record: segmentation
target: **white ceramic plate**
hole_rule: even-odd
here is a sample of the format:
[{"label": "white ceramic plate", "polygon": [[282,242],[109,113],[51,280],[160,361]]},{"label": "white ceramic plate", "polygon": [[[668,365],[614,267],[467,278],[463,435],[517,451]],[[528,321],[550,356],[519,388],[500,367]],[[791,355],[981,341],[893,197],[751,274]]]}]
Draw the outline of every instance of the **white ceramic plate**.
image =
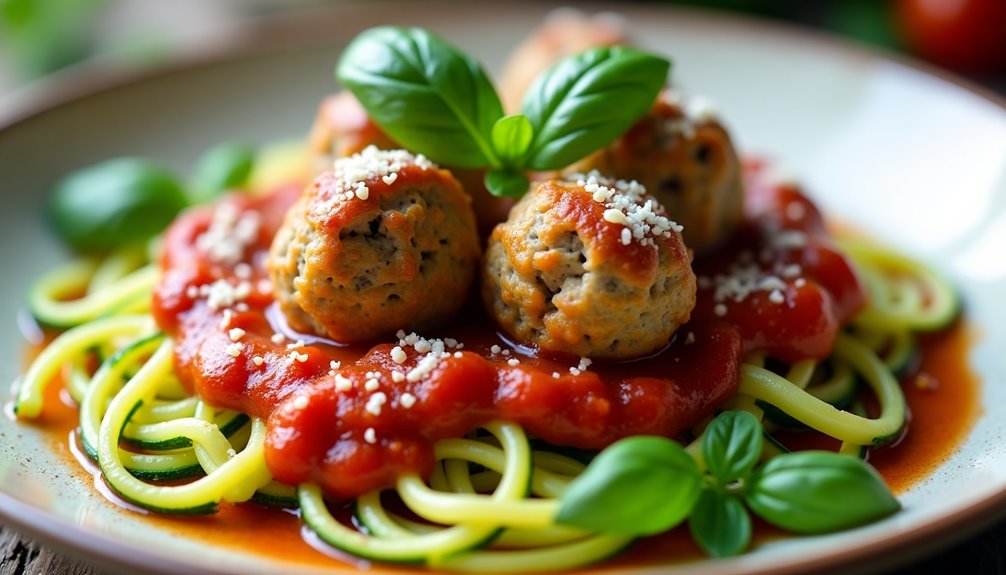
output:
[{"label": "white ceramic plate", "polygon": [[[969,317],[981,333],[969,359],[982,379],[982,415],[962,447],[931,476],[901,496],[906,509],[878,525],[824,537],[795,538],[766,544],[737,559],[682,565],[681,573],[810,571],[859,564],[882,565],[960,537],[1006,512],[1006,339],[1006,107],[954,83],[827,39],[764,23],[649,7],[620,7],[643,46],[673,56],[675,82],[714,101],[743,151],[767,155],[807,186],[827,211],[946,271],[963,290]],[[1,381],[12,382],[18,374],[24,344],[15,320],[29,282],[66,256],[42,223],[43,194],[58,174],[95,161],[124,154],[150,156],[184,169],[210,144],[227,139],[261,142],[305,134],[321,97],[335,89],[331,71],[341,46],[362,28],[391,21],[431,27],[498,70],[503,55],[548,11],[542,6],[421,3],[395,5],[361,4],[334,7],[309,17],[266,24],[251,36],[243,55],[178,67],[97,91],[23,118],[0,130],[0,267],[5,275],[0,302]],[[243,553],[163,531],[144,518],[113,506],[88,482],[65,468],[65,458],[34,429],[5,417],[0,418],[0,509],[6,520],[51,542],[108,563],[156,571],[241,573],[305,573],[305,567],[285,564],[282,557]]]}]

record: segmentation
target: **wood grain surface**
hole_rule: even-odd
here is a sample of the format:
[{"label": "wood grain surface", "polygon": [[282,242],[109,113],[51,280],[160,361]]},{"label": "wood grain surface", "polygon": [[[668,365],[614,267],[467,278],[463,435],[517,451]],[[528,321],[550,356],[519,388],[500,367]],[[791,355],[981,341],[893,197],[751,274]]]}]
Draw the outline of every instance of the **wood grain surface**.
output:
[{"label": "wood grain surface", "polygon": [[[922,559],[893,571],[892,575],[966,574],[971,575],[1006,575],[1006,521],[1003,521],[974,537],[934,556]],[[0,575],[114,575],[107,571],[93,567],[73,557],[55,552],[31,538],[23,535],[7,526],[0,524]],[[932,545],[934,542],[919,542],[923,545]]]}]

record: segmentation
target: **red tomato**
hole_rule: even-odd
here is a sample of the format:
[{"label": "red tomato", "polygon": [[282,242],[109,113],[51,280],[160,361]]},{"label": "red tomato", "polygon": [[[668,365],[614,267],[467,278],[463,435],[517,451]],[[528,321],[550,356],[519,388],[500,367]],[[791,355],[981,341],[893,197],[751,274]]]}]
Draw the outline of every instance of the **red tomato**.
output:
[{"label": "red tomato", "polygon": [[899,27],[909,48],[915,53],[934,63],[963,73],[986,73],[1006,70],[1006,0],[897,0],[896,7]]}]

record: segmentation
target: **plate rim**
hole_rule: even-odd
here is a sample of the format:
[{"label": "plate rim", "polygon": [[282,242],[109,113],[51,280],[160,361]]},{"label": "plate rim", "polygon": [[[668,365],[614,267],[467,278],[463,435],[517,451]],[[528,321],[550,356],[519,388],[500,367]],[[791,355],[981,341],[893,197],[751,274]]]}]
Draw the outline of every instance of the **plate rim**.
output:
[{"label": "plate rim", "polygon": [[[332,21],[332,15],[358,10],[370,14],[381,7],[413,5],[406,0],[382,0],[367,2],[361,0],[250,18],[224,42],[186,53],[151,68],[113,68],[108,60],[93,60],[71,67],[18,89],[0,99],[0,136],[57,110],[133,85],[241,61],[315,47],[321,39],[314,20]],[[851,569],[889,552],[874,568],[879,569],[905,563],[909,555],[916,558],[937,553],[1006,516],[1006,483],[997,488],[925,523],[907,529],[889,537],[815,558],[789,558],[768,567],[773,572],[809,572],[822,569]],[[692,7],[628,3],[592,2],[581,5],[592,12],[611,7],[623,12],[660,11],[666,17],[686,18],[701,25],[723,28],[743,28],[755,36],[776,35],[786,42],[808,43],[827,49],[839,58],[892,63],[926,75],[994,105],[1006,113],[1006,96],[948,70],[881,48],[861,44],[818,30],[760,17]],[[96,565],[137,568],[149,573],[187,572],[208,575],[228,575],[232,573],[192,564],[121,542],[108,535],[90,532],[63,518],[51,514],[0,490],[0,516],[5,524]],[[548,5],[522,0],[514,6],[539,10],[564,4],[549,1]],[[929,542],[923,552],[909,546],[938,532],[943,537]],[[731,573],[764,573],[766,567],[740,567]],[[464,0],[439,0],[427,4],[442,6],[461,4]],[[987,414],[978,414],[972,428]],[[647,572],[653,567],[641,566],[637,572]],[[269,41],[261,42],[263,31],[268,33]],[[296,33],[305,29],[313,31],[307,34]]]}]

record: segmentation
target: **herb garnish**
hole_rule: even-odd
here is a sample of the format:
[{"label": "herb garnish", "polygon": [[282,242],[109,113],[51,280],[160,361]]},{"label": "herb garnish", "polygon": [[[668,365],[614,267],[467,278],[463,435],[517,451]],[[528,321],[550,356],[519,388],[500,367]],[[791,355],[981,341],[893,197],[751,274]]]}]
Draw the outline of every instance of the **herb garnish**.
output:
[{"label": "herb garnish", "polygon": [[624,439],[603,450],[562,496],[557,522],[604,532],[647,535],[667,530],[686,520],[697,544],[711,556],[720,557],[740,554],[750,543],[752,527],[749,511],[777,527],[803,534],[824,533],[846,529],[878,520],[900,510],[900,506],[876,471],[862,460],[852,456],[823,451],[785,452],[758,466],[763,440],[763,428],[756,418],[746,411],[725,411],[710,423],[702,438],[703,471],[679,444],[669,439],[645,436]]},{"label": "herb garnish", "polygon": [[666,59],[622,46],[596,48],[561,61],[538,77],[525,95],[521,113],[504,117],[499,97],[479,63],[428,31],[416,28],[378,27],[362,32],[343,53],[336,70],[337,79],[356,96],[374,122],[399,144],[444,165],[463,168],[490,168],[485,178],[486,187],[495,195],[520,196],[529,185],[524,170],[549,170],[562,168],[615,140],[649,109],[666,80],[671,63]]}]

